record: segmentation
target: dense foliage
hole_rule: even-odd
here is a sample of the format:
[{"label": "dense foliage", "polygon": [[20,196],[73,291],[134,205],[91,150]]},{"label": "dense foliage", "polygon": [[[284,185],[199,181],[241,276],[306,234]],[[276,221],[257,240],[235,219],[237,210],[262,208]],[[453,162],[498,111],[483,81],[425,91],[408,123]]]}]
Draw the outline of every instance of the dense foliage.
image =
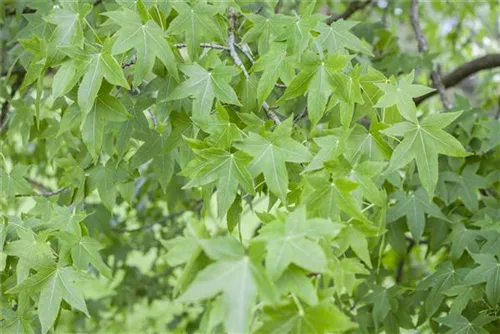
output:
[{"label": "dense foliage", "polygon": [[422,333],[498,333],[500,329],[500,128],[498,107],[500,55],[496,54],[500,27],[498,2],[410,1],[325,1],[10,0],[2,1],[1,156],[0,242],[1,296],[0,328],[2,333],[298,333],[402,333],[413,328]]}]

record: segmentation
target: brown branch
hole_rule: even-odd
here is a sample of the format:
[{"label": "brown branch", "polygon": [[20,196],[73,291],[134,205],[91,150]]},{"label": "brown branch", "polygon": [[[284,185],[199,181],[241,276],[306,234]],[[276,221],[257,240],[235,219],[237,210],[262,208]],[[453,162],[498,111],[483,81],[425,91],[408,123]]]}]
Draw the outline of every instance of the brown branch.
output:
[{"label": "brown branch", "polygon": [[[474,74],[483,70],[495,68],[500,66],[500,53],[496,53],[494,54],[488,54],[484,56],[470,61],[460,66],[448,74],[442,77],[442,83],[445,89],[453,87],[460,83],[461,81]],[[434,91],[427,94],[414,98],[415,103],[418,105],[427,99],[437,94],[437,91]]]},{"label": "brown branch", "polygon": [[[412,0],[410,7],[410,19],[412,26],[414,32],[417,40],[418,45],[418,49],[420,53],[426,53],[428,50],[427,41],[422,31],[420,24],[418,8],[419,0]],[[453,107],[446,95],[444,85],[443,85],[440,73],[440,66],[437,62],[436,68],[432,70],[431,74],[431,78],[433,85],[437,90],[440,96],[443,106],[448,110]]]},{"label": "brown branch", "polygon": [[352,1],[346,9],[345,11],[339,14],[333,13],[335,14],[330,15],[326,21],[325,22],[330,25],[332,23],[341,19],[347,19],[351,16],[356,12],[363,9],[369,5],[374,1],[372,0],[367,0],[363,1]]},{"label": "brown branch", "polygon": [[[231,57],[236,65],[241,68],[246,78],[249,78],[249,74],[243,63],[236,50],[235,30],[236,24],[235,26],[236,20],[236,13],[233,7],[229,7],[228,14],[229,23],[228,32],[228,44],[229,50]],[[261,107],[265,110],[267,117],[275,122],[276,125],[282,123],[277,114],[272,111],[268,103],[265,100]]]}]

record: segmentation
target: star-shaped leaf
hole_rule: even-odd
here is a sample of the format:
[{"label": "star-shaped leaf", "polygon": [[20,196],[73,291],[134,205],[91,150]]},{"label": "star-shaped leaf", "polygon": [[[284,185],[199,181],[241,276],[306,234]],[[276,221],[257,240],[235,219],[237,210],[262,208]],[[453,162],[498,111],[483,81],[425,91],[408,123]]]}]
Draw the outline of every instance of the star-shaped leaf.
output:
[{"label": "star-shaped leaf", "polygon": [[339,233],[341,226],[332,223],[330,220],[318,219],[307,219],[305,207],[301,206],[288,215],[285,223],[277,222],[271,223],[266,225],[260,230],[258,239],[266,242],[267,253],[266,258],[266,268],[269,274],[272,279],[278,279],[288,267],[292,263],[310,272],[321,273],[326,269],[327,261],[325,254],[322,248],[313,240],[325,236],[334,236]]},{"label": "star-shaped leaf", "polygon": [[438,178],[438,154],[444,154],[450,156],[463,157],[468,155],[460,142],[442,129],[448,125],[462,113],[460,112],[449,112],[451,113],[435,114],[427,116],[423,121],[414,123],[408,122],[397,123],[388,129],[382,131],[382,133],[392,136],[404,136],[404,138],[394,151],[391,158],[387,173],[391,172],[406,165],[415,159],[417,166],[420,180],[429,197],[433,197]]},{"label": "star-shaped leaf", "polygon": [[165,33],[158,25],[155,21],[151,19],[144,24],[137,12],[124,8],[120,11],[109,12],[103,13],[121,27],[116,33],[112,49],[113,54],[121,54],[135,47],[137,54],[137,60],[134,69],[134,85],[137,86],[142,82],[146,75],[152,71],[156,57],[164,64],[171,75],[178,77],[175,56],[169,44],[165,38]]},{"label": "star-shaped leaf", "polygon": [[174,34],[185,34],[189,55],[191,60],[195,60],[198,56],[200,52],[200,43],[202,39],[223,41],[224,39],[219,28],[216,23],[215,16],[220,11],[220,7],[215,6],[200,2],[192,7],[186,3],[177,1],[172,3],[178,14],[170,24],[167,32]]},{"label": "star-shaped leaf", "polygon": [[412,122],[417,123],[416,106],[412,98],[427,94],[435,89],[433,89],[425,86],[413,84],[414,76],[414,71],[413,71],[407,75],[401,77],[396,85],[385,83],[376,83],[377,86],[384,91],[384,94],[373,107],[378,108],[387,108],[396,105],[399,112],[404,118]]},{"label": "star-shaped leaf", "polygon": [[47,333],[54,323],[59,312],[61,301],[65,301],[74,308],[85,313],[90,318],[82,293],[74,282],[78,280],[78,273],[72,267],[52,268],[48,267],[40,270],[35,274],[29,277],[13,288],[8,291],[8,293],[15,293],[26,292],[30,294],[40,291],[40,296],[38,300],[38,312],[43,334]]},{"label": "star-shaped leaf", "polygon": [[329,25],[321,21],[314,29],[315,31],[319,32],[319,36],[317,38],[317,42],[331,54],[338,52],[345,53],[345,49],[348,49],[352,51],[362,53],[368,55],[372,55],[371,51],[367,44],[360,40],[356,35],[352,34],[349,30],[355,26],[359,22],[353,21],[338,20]]},{"label": "star-shaped leaf", "polygon": [[263,172],[266,183],[270,190],[284,202],[286,202],[289,178],[285,163],[288,162],[300,163],[307,162],[311,159],[311,155],[306,147],[290,138],[291,124],[291,118],[278,126],[269,138],[265,138],[258,134],[251,132],[248,137],[240,143],[235,144],[235,147],[248,153],[254,158],[249,167],[250,172],[255,176]]},{"label": "star-shaped leaf", "polygon": [[324,114],[328,99],[332,93],[335,87],[331,84],[332,78],[336,75],[340,75],[338,72],[344,68],[352,57],[338,54],[330,55],[325,59],[321,59],[314,54],[309,54],[304,56],[304,65],[298,75],[294,77],[281,98],[276,102],[279,103],[302,95],[307,92],[307,104],[309,119],[315,124],[319,121]]},{"label": "star-shaped leaf", "polygon": [[230,148],[233,141],[237,141],[242,139],[244,134],[238,127],[237,125],[231,122],[228,113],[221,104],[217,102],[216,105],[217,114],[204,114],[193,116],[193,122],[205,132],[210,134],[205,140],[215,147],[226,149]]},{"label": "star-shaped leaf", "polygon": [[286,26],[293,23],[295,21],[293,17],[287,16],[280,14],[273,15],[269,18],[256,14],[250,13],[244,15],[248,20],[253,23],[253,27],[249,29],[243,37],[243,41],[248,43],[257,42],[259,54],[262,55],[266,54],[269,50],[271,42],[275,40],[284,31]]},{"label": "star-shaped leaf", "polygon": [[263,72],[259,80],[257,91],[258,104],[262,105],[265,100],[273,90],[278,79],[281,79],[285,84],[289,84],[295,74],[294,57],[288,54],[284,43],[273,43],[269,52],[260,57],[255,63],[252,68],[252,71],[259,72]]},{"label": "star-shaped leaf", "polygon": [[470,271],[464,279],[464,284],[469,285],[473,285],[486,282],[486,295],[491,305],[497,305],[500,301],[500,263],[496,257],[491,254],[484,253],[470,254],[479,266]]},{"label": "star-shaped leaf", "polygon": [[[72,85],[76,84],[76,79],[83,74],[83,78],[78,87],[78,104],[84,113],[88,113],[93,107],[102,83],[103,79],[114,85],[118,85],[130,89],[129,85],[124,75],[121,67],[117,61],[111,54],[111,45],[108,39],[100,51],[92,46],[86,45],[83,51],[75,48],[69,47],[63,48],[62,51],[75,61],[69,64],[72,73],[77,76],[68,82],[68,86],[63,89],[68,90]],[[61,66],[60,71],[64,69]]]},{"label": "star-shaped leaf", "polygon": [[305,308],[302,312],[298,311],[296,305],[291,304],[275,307],[265,307],[264,312],[266,320],[262,326],[257,329],[256,334],[271,334],[294,333],[326,333],[345,332],[357,328],[358,325],[351,321],[349,317],[340,311],[333,303],[322,302],[317,305]]},{"label": "star-shaped leaf", "polygon": [[225,331],[229,333],[243,333],[247,332],[251,315],[251,310],[256,298],[261,276],[265,274],[259,269],[259,265],[255,264],[249,257],[245,256],[239,258],[230,260],[218,261],[209,265],[198,273],[194,280],[179,300],[185,302],[190,302],[210,298],[215,296],[220,293],[223,293],[226,313],[224,319]]},{"label": "star-shaped leaf", "polygon": [[168,96],[168,100],[176,100],[192,96],[194,98],[192,111],[193,115],[206,114],[211,113],[214,99],[217,98],[220,102],[232,104],[236,105],[240,105],[237,95],[229,83],[233,76],[237,75],[240,71],[239,69],[221,64],[212,70],[207,70],[197,64],[185,65],[180,67],[181,71],[190,78],[183,82]]},{"label": "star-shaped leaf", "polygon": [[2,192],[7,198],[11,198],[18,194],[26,195],[34,192],[33,191],[29,183],[23,178],[26,174],[29,167],[18,164],[15,165],[9,173],[5,167],[5,164],[3,164],[0,170],[2,187]]},{"label": "star-shaped leaf", "polygon": [[451,329],[443,334],[458,334],[456,333],[465,334],[488,334],[489,332],[483,326],[496,318],[485,314],[481,314],[472,321],[468,320],[467,318],[462,315],[454,313],[455,314],[449,314],[443,317],[437,318],[436,321],[443,325]]},{"label": "star-shaped leaf", "polygon": [[357,183],[344,178],[332,178],[325,180],[325,175],[320,176],[311,176],[306,178],[306,185],[301,196],[301,202],[306,203],[312,212],[322,217],[329,218],[333,220],[338,220],[342,211],[353,217],[363,222],[369,222],[362,212],[358,201],[353,197],[352,193],[357,187]]},{"label": "star-shaped leaf", "polygon": [[328,135],[326,136],[313,138],[314,142],[321,148],[315,155],[304,171],[306,172],[318,170],[324,168],[323,162],[336,158],[340,154],[339,149],[339,139],[334,135]]},{"label": "star-shaped leaf", "polygon": [[190,162],[183,172],[183,175],[187,176],[191,179],[189,183],[184,186],[184,188],[197,187],[209,184],[213,182],[217,182],[217,193],[218,211],[219,217],[223,217],[235,199],[237,190],[239,184],[247,193],[254,194],[254,188],[253,180],[247,168],[251,158],[242,152],[231,153],[221,149],[215,148],[200,150],[194,150],[198,158]]},{"label": "star-shaped leaf", "polygon": [[418,243],[424,231],[426,219],[426,214],[445,220],[447,219],[436,204],[429,200],[429,198],[422,187],[417,190],[417,191],[409,193],[399,192],[394,196],[397,200],[397,204],[389,208],[388,217],[388,223],[393,222],[401,217],[406,216],[407,225],[414,239]]},{"label": "star-shaped leaf", "polygon": [[479,162],[474,164],[467,164],[464,168],[461,174],[459,174],[449,171],[445,171],[440,174],[440,178],[445,182],[451,183],[452,187],[449,191],[449,200],[453,201],[457,199],[461,200],[469,210],[474,211],[478,209],[478,197],[479,189],[487,188],[488,184],[485,178],[477,174],[480,164]]},{"label": "star-shaped leaf", "polygon": [[444,262],[438,266],[434,272],[430,276],[426,278],[417,285],[417,290],[426,290],[431,288],[431,290],[427,296],[425,303],[425,308],[426,314],[430,317],[435,313],[445,298],[445,293],[454,286],[461,284],[464,277],[465,271],[464,269],[455,269],[450,262]]},{"label": "star-shaped leaf", "polygon": [[56,47],[63,46],[75,46],[82,48],[85,40],[84,38],[83,29],[85,17],[91,11],[92,7],[89,3],[61,2],[61,8],[55,8],[49,15],[44,18],[46,21],[56,25],[56,27],[50,39],[52,44],[53,42]]}]

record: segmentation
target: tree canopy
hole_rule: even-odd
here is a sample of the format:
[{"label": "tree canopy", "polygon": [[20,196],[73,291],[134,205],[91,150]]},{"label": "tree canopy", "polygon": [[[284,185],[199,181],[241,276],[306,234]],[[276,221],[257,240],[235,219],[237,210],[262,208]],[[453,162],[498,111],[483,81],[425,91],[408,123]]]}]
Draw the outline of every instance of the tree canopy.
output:
[{"label": "tree canopy", "polygon": [[6,0],[1,2],[0,178],[0,329],[2,333],[306,333],[497,333],[500,327],[500,28],[498,1],[475,1],[193,0]]}]

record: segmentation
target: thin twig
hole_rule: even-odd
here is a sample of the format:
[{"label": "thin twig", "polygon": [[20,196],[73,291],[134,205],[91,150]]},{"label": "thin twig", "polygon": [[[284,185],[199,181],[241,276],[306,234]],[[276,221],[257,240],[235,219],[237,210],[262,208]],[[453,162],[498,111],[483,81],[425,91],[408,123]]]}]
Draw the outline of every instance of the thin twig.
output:
[{"label": "thin twig", "polygon": [[374,1],[372,0],[366,0],[364,1],[352,1],[349,5],[345,11],[339,14],[335,14],[330,15],[326,21],[326,23],[330,25],[332,23],[341,19],[347,19],[351,16],[356,12],[363,9],[369,5]]},{"label": "thin twig", "polygon": [[[420,53],[425,53],[428,51],[427,42],[420,25],[419,15],[418,8],[419,0],[412,0],[410,8],[410,19],[417,41],[418,45],[418,49]],[[431,73],[431,78],[433,85],[437,90],[443,105],[447,111],[453,107],[447,97],[445,92],[445,88],[442,82],[440,73],[439,72],[440,67],[439,63],[436,63],[436,68],[433,69]]]},{"label": "thin twig", "polygon": [[[233,7],[229,7],[228,14],[229,23],[228,34],[228,45],[230,54],[235,64],[240,67],[243,72],[246,78],[249,78],[249,74],[237,52],[235,46],[236,45],[235,34],[236,13]],[[272,111],[268,103],[265,100],[262,106],[266,113],[269,119],[273,120],[277,124],[282,123],[277,114]]]},{"label": "thin twig", "polygon": [[[226,46],[222,45],[218,43],[213,42],[207,43],[209,42],[202,42],[204,43],[200,43],[200,47],[203,48],[217,49],[229,51],[229,48]],[[179,49],[187,47],[188,46],[184,43],[177,43],[173,45]]]},{"label": "thin twig", "polygon": [[295,124],[301,120],[303,118],[307,116],[307,107],[305,108],[294,118],[293,123]]},{"label": "thin twig", "polygon": [[158,129],[158,122],[156,117],[151,108],[148,108],[147,110],[152,120],[155,131],[156,130]]},{"label": "thin twig", "polygon": [[406,260],[414,246],[415,246],[415,241],[412,239],[410,239],[410,242],[408,246],[406,254],[400,259],[397,265],[396,272],[395,280],[396,284],[402,283],[401,282],[403,277],[404,267]]},{"label": "thin twig", "polygon": [[251,51],[246,44],[236,44],[236,47],[246,56],[249,61],[253,64],[255,63],[255,59],[253,57],[251,53]]},{"label": "thin twig", "polygon": [[122,63],[121,67],[123,68],[121,69],[124,69],[131,66],[135,64],[137,60],[137,56],[135,55],[134,54],[129,62]]},{"label": "thin twig", "polygon": [[53,190],[52,190],[48,188],[42,184],[32,179],[28,178],[25,179],[30,183],[30,184],[33,188],[37,189],[40,192],[37,194],[25,194],[27,195],[21,194],[15,196],[19,197],[36,196],[49,197],[57,195],[67,190],[69,188],[65,187],[59,189]]}]

